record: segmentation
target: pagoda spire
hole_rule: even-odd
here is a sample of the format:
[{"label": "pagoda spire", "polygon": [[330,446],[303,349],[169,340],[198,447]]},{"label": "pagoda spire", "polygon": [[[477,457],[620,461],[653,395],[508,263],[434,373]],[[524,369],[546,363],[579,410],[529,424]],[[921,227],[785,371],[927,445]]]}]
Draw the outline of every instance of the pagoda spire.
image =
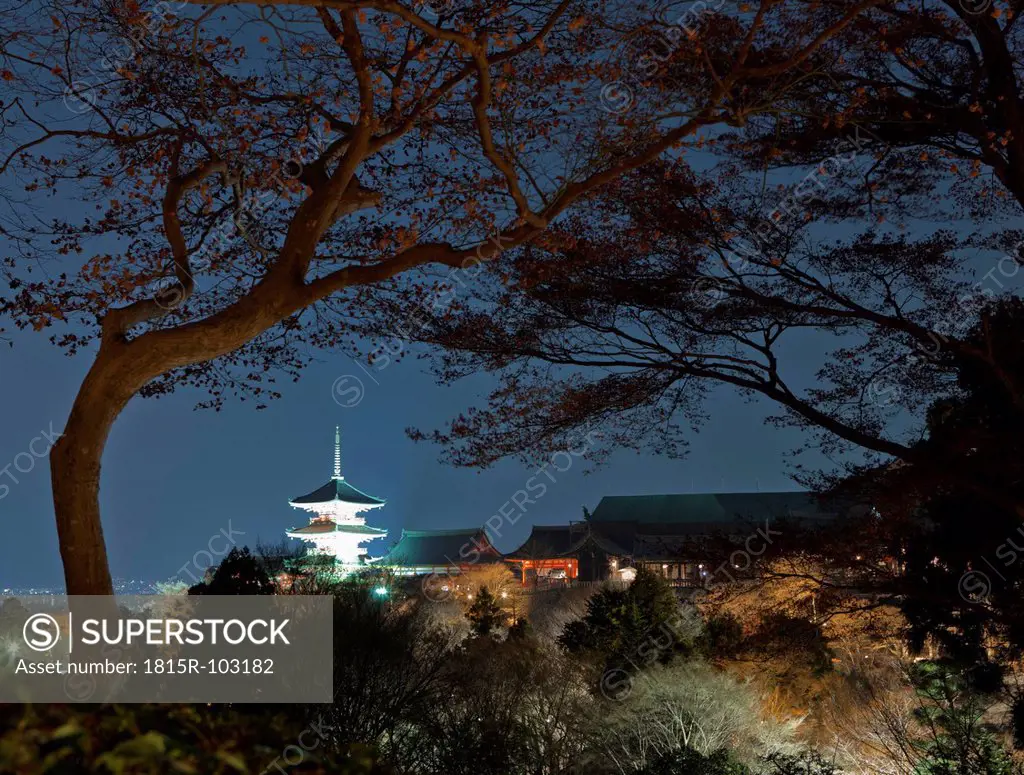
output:
[{"label": "pagoda spire", "polygon": [[340,426],[336,426],[335,439],[334,464],[333,477],[335,479],[341,479],[345,478],[341,474],[341,457],[340,434]]}]

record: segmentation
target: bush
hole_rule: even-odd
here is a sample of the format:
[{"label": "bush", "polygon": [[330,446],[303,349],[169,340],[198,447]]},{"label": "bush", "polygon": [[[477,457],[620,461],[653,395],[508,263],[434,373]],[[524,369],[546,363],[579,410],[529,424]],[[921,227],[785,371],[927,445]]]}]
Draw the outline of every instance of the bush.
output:
[{"label": "bush", "polygon": [[799,755],[775,754],[767,757],[766,763],[772,767],[770,771],[771,775],[840,775],[840,771],[833,765],[816,753],[811,752]]},{"label": "bush", "polygon": [[[34,705],[23,708],[10,705],[0,707],[0,727],[6,730],[0,737],[0,772],[64,775],[99,773],[142,775],[174,772],[210,775],[256,775],[272,769],[276,759],[289,772],[328,775],[386,775],[392,771],[379,764],[371,748],[357,745],[335,753],[327,744],[314,745],[309,723],[293,709],[288,714],[259,709],[242,712],[223,706],[171,706],[167,705],[97,706]],[[283,757],[286,746],[294,746],[302,751],[302,759],[291,768]],[[298,748],[300,734],[308,749]],[[297,752],[289,752],[289,761],[295,761]]]},{"label": "bush", "polygon": [[703,755],[692,749],[686,748],[662,755],[643,769],[637,771],[637,775],[750,775],[750,770],[745,766],[733,760],[728,751],[721,749],[707,756]]},{"label": "bush", "polygon": [[634,676],[626,690],[618,692],[620,702],[610,707],[599,731],[601,748],[611,757],[628,762],[649,762],[657,754],[690,748],[707,757],[726,747],[738,761],[753,766],[766,756],[792,749],[793,725],[776,722],[763,716],[760,698],[748,685],[737,682],[727,674],[701,662],[687,662],[666,667],[654,666]]},{"label": "bush", "polygon": [[781,658],[789,662],[802,662],[819,674],[832,670],[832,653],[819,628],[808,620],[783,614],[773,614],[764,617],[754,634],[746,640],[745,645],[752,650],[770,658]]},{"label": "bush", "polygon": [[742,626],[738,618],[731,614],[726,613],[709,617],[696,644],[702,654],[710,658],[730,658],[735,656],[739,651],[744,639]]}]

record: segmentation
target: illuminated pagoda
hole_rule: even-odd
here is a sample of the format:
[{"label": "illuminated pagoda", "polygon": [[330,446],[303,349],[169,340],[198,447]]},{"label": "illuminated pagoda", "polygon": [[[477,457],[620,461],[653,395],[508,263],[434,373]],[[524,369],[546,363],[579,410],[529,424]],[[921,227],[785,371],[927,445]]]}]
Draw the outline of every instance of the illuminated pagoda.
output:
[{"label": "illuminated pagoda", "polygon": [[333,556],[337,569],[349,573],[361,565],[367,551],[362,545],[375,538],[386,535],[387,530],[365,525],[365,518],[359,513],[384,506],[386,501],[367,494],[347,482],[341,472],[340,428],[336,427],[333,475],[330,481],[312,492],[289,501],[291,506],[309,511],[312,515],[308,525],[287,530],[287,536],[308,542],[312,545],[309,550],[311,555]]}]

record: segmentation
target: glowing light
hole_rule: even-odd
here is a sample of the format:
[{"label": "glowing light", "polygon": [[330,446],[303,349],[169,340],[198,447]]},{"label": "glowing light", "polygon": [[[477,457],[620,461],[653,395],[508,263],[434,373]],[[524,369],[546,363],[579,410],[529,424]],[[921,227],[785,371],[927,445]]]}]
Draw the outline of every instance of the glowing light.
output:
[{"label": "glowing light", "polygon": [[381,586],[374,589],[374,593],[379,596],[388,596],[388,590],[386,586]]}]

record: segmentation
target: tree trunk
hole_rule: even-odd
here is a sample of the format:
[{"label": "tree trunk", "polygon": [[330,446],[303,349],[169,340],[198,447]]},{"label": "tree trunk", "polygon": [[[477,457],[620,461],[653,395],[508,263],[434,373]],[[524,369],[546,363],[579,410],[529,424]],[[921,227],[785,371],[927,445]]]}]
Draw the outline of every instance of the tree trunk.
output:
[{"label": "tree trunk", "polygon": [[288,285],[286,276],[274,283],[262,282],[247,296],[212,317],[177,327],[148,332],[128,341],[119,331],[104,337],[95,360],[78,393],[62,436],[50,452],[54,507],[68,595],[113,595],[113,590],[100,516],[99,497],[101,459],[111,427],[127,403],[145,384],[175,368],[216,358],[236,349],[308,303],[302,284]]},{"label": "tree trunk", "polygon": [[137,388],[126,370],[119,368],[122,359],[102,346],[97,358],[81,386],[62,435],[49,453],[55,514],[67,595],[112,595],[113,589],[100,517],[99,494],[101,458],[113,422]]}]

